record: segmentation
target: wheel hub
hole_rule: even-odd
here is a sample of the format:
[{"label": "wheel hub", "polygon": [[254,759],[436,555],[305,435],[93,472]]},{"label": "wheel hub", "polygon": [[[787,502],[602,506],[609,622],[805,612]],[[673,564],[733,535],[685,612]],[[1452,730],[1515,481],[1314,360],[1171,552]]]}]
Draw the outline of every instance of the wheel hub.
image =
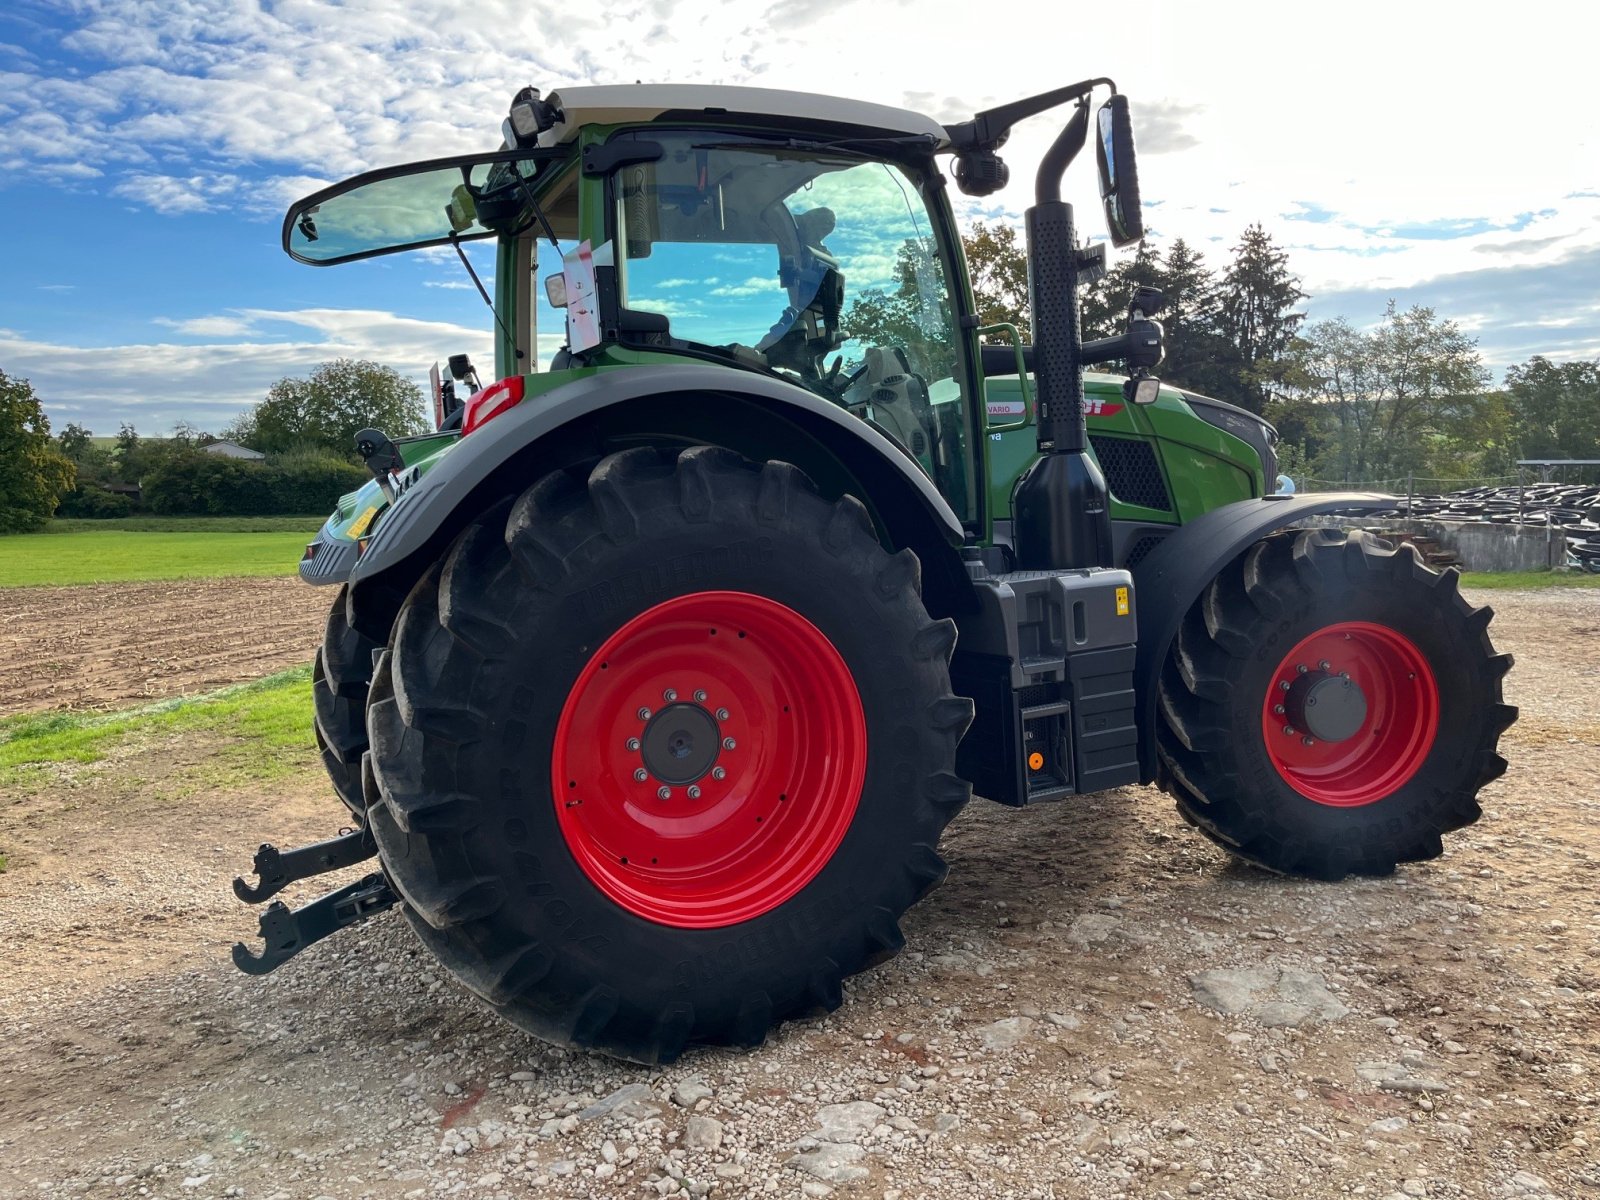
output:
[{"label": "wheel hub", "polygon": [[694,703],[676,703],[664,708],[650,719],[641,737],[643,765],[651,777],[669,786],[679,786],[696,782],[708,773],[715,763],[720,749],[721,733],[716,719],[705,709]]},{"label": "wheel hub", "polygon": [[557,727],[550,767],[557,817],[568,849],[590,882],[621,906],[657,923],[687,928],[722,928],[758,916],[791,898],[829,862],[854,818],[866,768],[866,729],[861,700],[848,666],[826,636],[798,612],[764,596],[708,590],[665,601],[629,620],[599,647],[574,682]]},{"label": "wheel hub", "polygon": [[1440,694],[1425,653],[1409,636],[1390,626],[1365,621],[1346,621],[1323,626],[1291,648],[1271,675],[1262,710],[1262,735],[1267,754],[1282,778],[1303,796],[1321,805],[1352,807],[1375,803],[1393,794],[1414,775],[1432,750],[1440,719]]},{"label": "wheel hub", "polygon": [[1320,742],[1337,743],[1354,736],[1365,724],[1368,713],[1367,700],[1360,687],[1350,678],[1318,669],[1299,676],[1291,685],[1285,700],[1286,717],[1289,723]]}]

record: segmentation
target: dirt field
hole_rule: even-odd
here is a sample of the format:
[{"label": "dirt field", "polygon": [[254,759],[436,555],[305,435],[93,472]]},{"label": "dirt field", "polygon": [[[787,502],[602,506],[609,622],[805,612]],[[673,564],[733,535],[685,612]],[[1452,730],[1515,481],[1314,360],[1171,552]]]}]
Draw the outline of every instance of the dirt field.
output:
[{"label": "dirt field", "polygon": [[335,590],[309,587],[292,577],[155,582],[112,585],[0,589],[0,715],[44,709],[119,707],[143,700],[203,691],[256,678],[308,661],[318,642]]},{"label": "dirt field", "polygon": [[[1381,880],[1318,886],[1241,871],[1188,831],[1154,790],[1134,789],[1018,812],[975,801],[947,836],[951,881],[909,916],[907,952],[850,985],[837,1014],[790,1024],[756,1053],[698,1052],[659,1072],[544,1046],[499,1023],[437,971],[393,914],[335,938],[259,982],[233,972],[226,946],[255,927],[226,886],[262,836],[286,843],[331,833],[338,810],[311,763],[291,787],[182,799],[182,774],[206,746],[146,746],[95,777],[73,776],[1,809],[14,864],[0,879],[0,1196],[258,1197],[605,1196],[1070,1197],[1600,1197],[1600,788],[1600,592],[1497,593],[1496,640],[1519,657],[1508,687],[1524,716],[1505,739],[1513,770],[1486,794],[1487,819],[1448,841],[1446,857]],[[287,897],[303,902],[328,881],[311,881]]]}]

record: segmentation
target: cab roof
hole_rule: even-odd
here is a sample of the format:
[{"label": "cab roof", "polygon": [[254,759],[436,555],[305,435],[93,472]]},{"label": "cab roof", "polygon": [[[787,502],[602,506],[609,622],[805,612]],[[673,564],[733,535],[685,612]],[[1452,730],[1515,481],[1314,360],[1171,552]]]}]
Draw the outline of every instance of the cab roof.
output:
[{"label": "cab roof", "polygon": [[547,100],[564,114],[557,124],[540,135],[540,145],[552,146],[572,140],[582,126],[650,122],[667,115],[701,119],[708,117],[771,118],[780,123],[803,121],[846,126],[881,134],[933,137],[941,148],[949,141],[944,126],[923,114],[890,106],[811,93],[738,86],[684,84],[575,86],[556,90]]}]

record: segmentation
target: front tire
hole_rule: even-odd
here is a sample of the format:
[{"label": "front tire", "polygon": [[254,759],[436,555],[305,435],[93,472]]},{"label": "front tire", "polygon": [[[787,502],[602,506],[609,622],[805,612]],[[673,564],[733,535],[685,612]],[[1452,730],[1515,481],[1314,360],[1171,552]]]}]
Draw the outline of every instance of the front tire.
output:
[{"label": "front tire", "polygon": [[328,615],[324,638],[314,659],[312,680],[313,690],[314,734],[321,759],[339,797],[359,823],[364,824],[366,812],[362,780],[362,758],[367,749],[366,707],[377,644],[352,629],[346,618],[347,585],[341,587]]},{"label": "front tire", "polygon": [[1457,571],[1433,572],[1409,545],[1397,547],[1366,533],[1321,529],[1277,533],[1256,544],[1216,578],[1185,618],[1160,682],[1158,729],[1159,781],[1186,820],[1235,856],[1270,870],[1325,879],[1390,873],[1399,862],[1429,859],[1442,853],[1442,835],[1479,819],[1478,791],[1506,770],[1497,738],[1516,718],[1516,709],[1500,702],[1511,656],[1496,654],[1486,634],[1492,611],[1471,606],[1457,591]]},{"label": "front tire", "polygon": [[759,1044],[777,1021],[841,1001],[841,980],[900,950],[899,915],[945,876],[937,838],[971,793],[952,769],[972,705],[949,691],[954,624],[930,619],[921,602],[916,556],[884,551],[857,500],[823,501],[796,469],[699,446],[675,456],[645,448],[608,456],[586,475],[559,471],[471,526],[409,596],[373,682],[369,721],[375,802],[369,816],[385,869],[421,939],[462,981],[517,1025],[545,1039],[587,1046],[640,1062],[668,1062],[691,1043]]}]

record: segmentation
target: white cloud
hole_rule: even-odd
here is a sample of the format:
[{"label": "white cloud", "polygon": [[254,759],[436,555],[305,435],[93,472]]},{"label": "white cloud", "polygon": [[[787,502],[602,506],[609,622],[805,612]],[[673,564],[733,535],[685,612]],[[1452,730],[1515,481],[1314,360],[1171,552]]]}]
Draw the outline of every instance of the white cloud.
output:
[{"label": "white cloud", "polygon": [[240,336],[253,331],[253,323],[248,319],[235,316],[210,316],[188,319],[154,318],[155,323],[188,335],[200,337],[225,337]]},{"label": "white cloud", "polygon": [[[1100,37],[1064,62],[1058,36],[1006,38],[1004,60],[972,56],[971,5],[950,0],[897,3],[827,0],[826,7],[773,6],[770,0],[635,0],[589,9],[540,0],[481,0],[466,17],[456,0],[282,0],[270,6],[222,0],[78,0],[60,7],[81,24],[64,42],[78,58],[70,71],[53,64],[46,35],[30,49],[0,48],[0,179],[37,178],[75,189],[99,188],[128,202],[174,216],[224,208],[248,218],[276,219],[286,202],[342,175],[402,160],[492,148],[509,95],[516,87],[673,80],[822,90],[890,104],[909,104],[947,121],[1091,74],[1113,75],[1134,106],[1149,223],[1158,242],[1182,235],[1217,265],[1251,220],[1265,223],[1315,296],[1404,288],[1478,269],[1552,270],[1600,244],[1600,108],[1588,97],[1589,60],[1600,33],[1600,9],[1529,0],[1489,35],[1471,8],[1446,21],[1435,6],[1349,0],[1338,10],[1227,5],[1156,0],[1140,9],[1140,37]],[[1016,219],[1032,197],[1033,169],[1067,110],[1019,124],[1006,150],[1014,182],[995,198],[972,202],[951,190],[963,216]],[[1101,228],[1088,156],[1067,181],[1085,234]],[[1538,87],[1518,99],[1483,88],[1510,63],[1538,63]],[[1013,13],[1017,29],[1044,15],[1058,28],[1058,10],[1027,4]],[[1429,222],[1472,221],[1466,236],[1440,238]]]},{"label": "white cloud", "polygon": [[30,379],[49,414],[73,412],[76,419],[98,432],[113,432],[122,421],[132,422],[145,433],[167,432],[181,419],[214,431],[263,398],[270,385],[282,377],[308,374],[318,363],[342,357],[368,359],[389,365],[426,387],[428,366],[454,352],[468,352],[481,367],[492,363],[492,341],[486,330],[373,310],[282,310],[244,309],[239,314],[170,322],[182,332],[226,338],[223,324],[236,319],[263,339],[247,341],[219,340],[203,344],[158,342],[89,347],[41,340],[0,328],[0,358],[8,372]]}]

